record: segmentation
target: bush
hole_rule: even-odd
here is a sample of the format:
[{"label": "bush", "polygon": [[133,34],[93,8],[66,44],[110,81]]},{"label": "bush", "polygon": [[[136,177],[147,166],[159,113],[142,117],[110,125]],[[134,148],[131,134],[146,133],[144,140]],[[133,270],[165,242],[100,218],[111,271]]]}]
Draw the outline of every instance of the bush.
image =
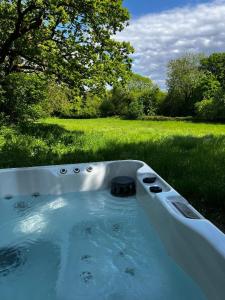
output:
[{"label": "bush", "polygon": [[205,99],[201,101],[196,103],[196,110],[197,116],[199,119],[208,120],[213,120],[215,117],[216,113],[215,109],[214,100],[212,99]]},{"label": "bush", "polygon": [[221,121],[225,120],[225,94],[222,94],[219,99],[213,98],[209,99],[205,99],[200,102],[196,103],[196,113],[198,118],[202,120],[217,121]]},{"label": "bush", "polygon": [[109,97],[106,97],[102,102],[100,106],[101,116],[105,117],[114,116],[115,114],[115,109],[114,104]]},{"label": "bush", "polygon": [[117,87],[110,91],[107,98],[102,102],[101,107],[101,111],[103,116],[111,116],[115,115],[128,119],[138,119],[142,117],[144,113],[144,108],[142,100],[140,96],[140,93],[126,90],[126,89],[119,88]]},{"label": "bush", "polygon": [[121,87],[117,87],[112,90],[109,96],[109,101],[113,102],[112,103],[112,104],[114,115],[123,116],[127,116],[128,114],[128,108],[131,101],[129,92],[124,89]]},{"label": "bush", "polygon": [[0,101],[1,117],[6,121],[13,123],[22,122],[30,120],[35,120],[42,117],[53,116],[68,117],[81,116],[84,109],[84,115],[88,117],[91,115],[97,116],[96,111],[92,109],[94,105],[96,109],[96,101],[92,104],[90,100],[87,101],[89,107],[82,107],[83,103],[81,97],[77,96],[76,91],[70,89],[64,84],[60,84],[54,81],[54,78],[48,80],[43,76],[35,74],[17,73],[11,74],[6,78],[5,78],[0,87]]},{"label": "bush", "polygon": [[214,75],[208,72],[207,72],[204,77],[202,81],[201,89],[202,89],[203,100],[196,103],[195,107],[196,111],[197,118],[204,120],[215,121],[221,120],[225,120],[225,91],[222,87],[220,83],[215,77]]},{"label": "bush", "polygon": [[126,118],[131,119],[141,119],[143,117],[144,111],[144,107],[142,103],[138,97],[133,96],[133,100],[132,98],[131,101],[128,107],[128,110],[126,115],[125,116]]},{"label": "bush", "polygon": [[157,110],[157,106],[156,101],[157,101],[156,96],[156,92],[153,90],[149,90],[144,92],[139,95],[140,102],[143,104],[143,111],[145,115],[155,115]]},{"label": "bush", "polygon": [[140,98],[143,104],[144,108],[144,114],[147,116],[154,116],[161,113],[161,110],[162,104],[165,100],[167,94],[159,89],[158,87],[154,87],[153,89],[142,93],[140,96]]},{"label": "bush", "polygon": [[0,109],[4,118],[11,122],[15,122],[26,121],[30,119],[34,120],[41,117],[45,115],[42,107],[40,104],[40,102],[45,100],[46,96],[46,88],[47,84],[43,77],[37,76],[36,74],[14,73],[6,77],[2,83],[0,97],[1,100],[0,105]]},{"label": "bush", "polygon": [[74,95],[72,98],[70,105],[70,108],[68,112],[66,114],[65,112],[60,114],[61,117],[72,118],[79,118],[82,114],[82,109],[83,101],[81,96]]},{"label": "bush", "polygon": [[79,117],[84,118],[95,118],[100,117],[101,113],[100,109],[102,101],[97,95],[95,95],[89,94],[85,100],[84,99],[83,105],[81,109]]},{"label": "bush", "polygon": [[143,116],[142,120],[157,121],[192,121],[195,119],[191,116],[183,117],[170,117],[157,115],[155,116]]}]

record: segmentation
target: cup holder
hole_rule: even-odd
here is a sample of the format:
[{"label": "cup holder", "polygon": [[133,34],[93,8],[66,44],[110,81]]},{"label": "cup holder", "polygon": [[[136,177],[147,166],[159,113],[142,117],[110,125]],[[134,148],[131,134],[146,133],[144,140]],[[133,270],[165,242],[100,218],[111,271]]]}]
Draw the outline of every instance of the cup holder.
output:
[{"label": "cup holder", "polygon": [[143,183],[150,184],[155,183],[155,182],[157,178],[157,177],[153,175],[151,176],[146,177],[143,179]]},{"label": "cup holder", "polygon": [[162,192],[162,188],[160,186],[154,185],[156,186],[152,186],[149,188],[150,192],[155,193],[161,193]]}]

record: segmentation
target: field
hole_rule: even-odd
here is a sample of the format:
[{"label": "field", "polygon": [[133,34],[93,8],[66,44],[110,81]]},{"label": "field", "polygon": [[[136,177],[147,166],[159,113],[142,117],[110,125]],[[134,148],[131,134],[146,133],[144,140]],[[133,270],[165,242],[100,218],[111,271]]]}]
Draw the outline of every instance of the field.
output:
[{"label": "field", "polygon": [[204,215],[225,231],[225,125],[215,124],[194,123],[181,121],[132,121],[109,118],[108,119],[68,120],[49,118],[33,124],[10,127],[1,127],[0,134],[0,168],[70,163],[124,159],[136,159],[145,161],[186,198]]}]

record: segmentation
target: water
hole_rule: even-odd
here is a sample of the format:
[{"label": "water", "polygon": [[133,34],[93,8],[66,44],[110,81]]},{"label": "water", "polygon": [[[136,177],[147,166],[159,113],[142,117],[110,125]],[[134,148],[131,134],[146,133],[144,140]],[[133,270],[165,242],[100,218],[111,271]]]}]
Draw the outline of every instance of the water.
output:
[{"label": "water", "polygon": [[123,199],[113,197],[106,191],[99,192],[87,192],[66,194],[59,196],[17,197],[10,199],[1,199],[0,220],[0,299],[9,300],[15,299],[20,300],[74,300],[78,299],[93,300],[129,300],[148,300],[205,299],[197,285],[193,281],[167,254],[156,233],[134,197]]}]

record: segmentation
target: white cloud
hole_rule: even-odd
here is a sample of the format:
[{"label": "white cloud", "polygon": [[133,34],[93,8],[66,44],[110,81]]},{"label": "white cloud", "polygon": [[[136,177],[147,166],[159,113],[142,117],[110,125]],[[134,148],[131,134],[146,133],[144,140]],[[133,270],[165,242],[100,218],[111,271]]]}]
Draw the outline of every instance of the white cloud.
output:
[{"label": "white cloud", "polygon": [[163,87],[165,87],[166,67],[169,60],[178,57],[187,52],[200,52],[208,54],[215,52],[225,51],[225,0],[213,1],[211,3],[194,6],[189,6],[168,11],[157,14],[151,14],[145,15],[137,19],[132,20],[128,28],[127,28],[116,37],[120,40],[130,41],[136,51],[134,55],[133,70],[139,73],[150,77]]}]

